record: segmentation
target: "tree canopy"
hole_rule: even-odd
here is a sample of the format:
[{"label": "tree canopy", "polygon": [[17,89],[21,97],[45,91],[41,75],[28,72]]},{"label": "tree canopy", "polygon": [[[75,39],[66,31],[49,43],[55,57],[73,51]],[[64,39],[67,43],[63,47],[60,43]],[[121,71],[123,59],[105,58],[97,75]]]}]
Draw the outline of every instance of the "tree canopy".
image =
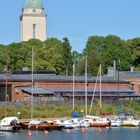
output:
[{"label": "tree canopy", "polygon": [[8,45],[0,45],[0,71],[2,71],[5,65],[8,64],[10,70],[14,71],[17,70],[22,70],[23,67],[27,67],[31,70],[32,52],[32,47],[36,48],[35,49],[34,58],[35,69],[38,70],[50,70],[54,71],[59,74],[66,75],[72,75],[72,66],[74,62],[76,65],[76,73],[77,75],[81,75],[85,73],[85,57],[87,57],[88,74],[89,73],[96,76],[99,65],[102,64],[103,70],[102,70],[105,74],[107,71],[108,66],[112,66],[113,65],[113,61],[115,60],[117,64],[117,68],[121,70],[129,70],[131,66],[134,66],[136,70],[140,70],[140,38],[136,38],[128,40],[123,40],[119,37],[114,35],[109,35],[107,36],[90,36],[87,41],[84,48],[82,53],[79,53],[75,51],[72,51],[72,47],[68,38],[66,37],[65,37],[61,40],[60,40],[56,38],[50,38],[43,42],[39,40],[35,39],[32,39],[28,41],[24,42],[16,43],[12,43]]},{"label": "tree canopy", "polygon": [[133,38],[135,39],[128,40],[127,43],[130,49],[131,53],[131,57],[133,66],[135,66],[136,70],[140,70],[140,38]]}]

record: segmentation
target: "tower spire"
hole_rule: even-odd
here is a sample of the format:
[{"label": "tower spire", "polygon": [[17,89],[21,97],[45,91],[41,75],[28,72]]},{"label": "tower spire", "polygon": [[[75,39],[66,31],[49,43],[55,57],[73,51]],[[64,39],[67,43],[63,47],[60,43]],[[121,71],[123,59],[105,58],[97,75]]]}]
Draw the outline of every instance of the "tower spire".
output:
[{"label": "tower spire", "polygon": [[41,2],[41,0],[26,0],[24,6],[24,8],[43,8],[43,6]]}]

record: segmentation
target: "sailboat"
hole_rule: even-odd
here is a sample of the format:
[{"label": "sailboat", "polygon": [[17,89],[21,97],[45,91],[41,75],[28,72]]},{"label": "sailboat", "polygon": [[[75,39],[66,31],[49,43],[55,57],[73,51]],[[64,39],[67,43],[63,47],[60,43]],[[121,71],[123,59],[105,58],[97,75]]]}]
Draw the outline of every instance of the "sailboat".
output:
[{"label": "sailboat", "polygon": [[122,122],[121,126],[123,126],[136,127],[140,125],[140,123],[139,125],[140,121],[134,116],[129,114],[129,112],[126,112],[120,109],[118,109],[118,114],[119,112],[120,117],[119,117]]},{"label": "sailboat", "polygon": [[76,111],[75,113],[75,62],[74,60],[73,67],[73,85],[72,83],[73,89],[73,100],[72,104],[73,106],[71,114],[72,119],[73,118],[80,118],[84,116],[80,114],[79,115]]},{"label": "sailboat", "polygon": [[[100,76],[100,81],[99,79],[100,83],[100,96],[99,105],[100,103],[99,110],[99,115],[101,116],[95,117],[91,117],[93,118],[93,122],[92,122],[91,126],[96,127],[107,127],[107,126],[111,127],[109,126],[113,127],[117,127],[121,126],[122,122],[119,118],[118,120],[118,117],[112,117],[106,118],[105,115],[112,115],[112,112],[103,112],[102,107],[102,94],[101,90],[102,92],[101,81],[101,66],[100,64],[99,71],[98,73],[100,74],[98,74],[97,75],[98,78],[98,75],[100,75],[99,78]],[[97,80],[96,78],[96,83],[97,81]],[[93,103],[93,98],[92,101]],[[93,104],[92,102],[91,105]],[[91,113],[91,108],[90,111]],[[95,87],[96,89],[96,86]]]},{"label": "sailboat", "polygon": [[17,117],[13,116],[15,117],[6,117],[1,120],[0,125],[0,131],[4,131],[17,132],[21,129],[21,126],[19,125],[19,121]]},{"label": "sailboat", "polygon": [[31,92],[32,90],[31,95],[31,116],[30,120],[32,120],[28,123],[20,123],[20,124],[22,128],[22,129],[35,130],[50,130],[55,129],[59,130],[57,129],[62,129],[63,127],[64,126],[60,126],[52,122],[51,123],[46,121],[43,121],[39,119],[40,120],[34,119],[33,118],[33,105],[34,105],[33,101],[34,95],[33,97],[34,91],[34,47],[32,47],[32,84],[31,88],[32,88]]},{"label": "sailboat", "polygon": [[[84,116],[75,112],[74,109],[75,111],[75,97],[74,99],[75,95],[75,62],[74,60],[73,67],[73,106],[71,114],[72,119],[66,120],[56,120],[54,121],[58,123],[56,124],[63,125],[64,125],[64,128],[70,128],[68,129],[72,128],[90,127],[88,126],[90,126],[90,122],[87,121],[87,119],[83,118]],[[85,67],[85,111],[87,116],[87,58],[86,56]]]},{"label": "sailboat", "polygon": [[[92,123],[91,121],[91,126],[94,127],[110,127],[111,123],[109,119],[104,117],[99,116],[99,117],[93,119]],[[99,79],[100,83],[100,95],[99,106],[99,110],[101,113],[102,109],[102,93],[101,80],[101,64],[99,68],[100,76],[100,81]]]},{"label": "sailboat", "polygon": [[75,118],[74,122],[76,122],[80,124],[80,127],[84,128],[82,127],[86,128],[89,127],[91,122],[90,119],[87,119],[87,56],[85,56],[85,116],[83,116],[79,114],[75,115],[77,116],[77,119],[79,115],[79,119],[77,121]]},{"label": "sailboat", "polygon": [[5,91],[5,118],[2,119],[0,123],[0,131],[7,131],[14,132],[18,132],[21,127],[19,124],[19,120],[16,116],[8,117],[7,116],[7,102],[8,92],[7,94],[8,91],[7,90],[8,86],[7,88],[8,84],[8,67],[6,64],[6,81],[5,88],[6,86]]},{"label": "sailboat", "polygon": [[123,120],[121,126],[125,126],[134,127],[138,127],[140,125],[140,121],[132,116],[127,116],[125,120]]},{"label": "sailboat", "polygon": [[60,126],[60,124],[64,126],[64,128],[69,129],[74,128],[81,127],[82,123],[81,122],[81,118],[84,116],[75,112],[75,62],[74,60],[73,67],[73,100],[72,104],[73,102],[72,106],[73,104],[72,108],[73,106],[71,114],[72,119],[60,121],[57,120],[57,124],[59,124]]}]

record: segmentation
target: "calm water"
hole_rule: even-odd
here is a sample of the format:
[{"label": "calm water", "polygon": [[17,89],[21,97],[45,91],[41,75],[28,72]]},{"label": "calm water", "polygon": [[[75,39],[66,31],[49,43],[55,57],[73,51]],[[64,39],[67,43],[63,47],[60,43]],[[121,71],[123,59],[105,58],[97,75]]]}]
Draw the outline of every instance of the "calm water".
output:
[{"label": "calm water", "polygon": [[102,128],[102,132],[98,132],[98,129],[94,128],[90,128],[85,130],[87,131],[84,133],[82,133],[80,129],[74,130],[73,129],[71,133],[68,133],[66,130],[62,131],[52,131],[47,134],[43,133],[45,132],[34,131],[32,132],[32,136],[28,136],[27,133],[28,135],[27,131],[23,131],[18,133],[0,132],[0,140],[140,140],[140,128],[112,128],[108,130],[104,128],[103,130]]}]

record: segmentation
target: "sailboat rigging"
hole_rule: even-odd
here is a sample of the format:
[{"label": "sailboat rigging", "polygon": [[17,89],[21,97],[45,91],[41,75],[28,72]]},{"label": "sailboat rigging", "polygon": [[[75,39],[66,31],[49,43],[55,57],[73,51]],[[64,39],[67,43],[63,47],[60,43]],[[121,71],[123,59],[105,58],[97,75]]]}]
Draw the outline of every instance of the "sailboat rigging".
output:
[{"label": "sailboat rigging", "polygon": [[74,98],[75,94],[75,61],[73,64],[73,112],[75,108],[75,102]]},{"label": "sailboat rigging", "polygon": [[93,107],[93,102],[95,94],[97,87],[97,83],[99,76],[100,71],[98,69],[98,71],[97,75],[94,89],[92,99],[91,98],[91,103],[89,111],[89,117],[91,115],[92,105]]},{"label": "sailboat rigging", "polygon": [[6,70],[5,83],[5,118],[7,115],[7,106],[8,92],[8,88],[7,90],[8,86],[8,65],[6,65]]},{"label": "sailboat rigging", "polygon": [[[87,56],[85,56],[85,116],[87,116]],[[72,114],[73,112],[75,113],[77,114],[77,115],[77,116],[81,117],[83,115],[79,115],[76,113],[76,112],[74,112],[74,111],[75,103],[75,98],[74,100],[75,96],[75,62],[74,60],[73,67],[73,110]]]},{"label": "sailboat rigging", "polygon": [[99,68],[100,72],[100,97],[99,106],[100,114],[101,116],[102,108],[102,94],[101,96],[102,92],[101,89],[102,91],[101,78],[101,64]]},{"label": "sailboat rigging", "polygon": [[101,77],[101,66],[100,64],[99,68],[96,79],[95,86],[93,94],[91,101],[90,110],[89,111],[89,115],[90,117],[92,106],[93,106],[93,102],[96,90],[97,86],[97,82],[99,78],[99,92],[100,90],[99,97],[99,113],[100,111],[99,115],[102,111],[102,90]]},{"label": "sailboat rigging", "polygon": [[[79,114],[75,112],[74,113],[75,102],[75,98],[74,100],[75,96],[75,62],[74,60],[73,67],[73,110],[71,114],[71,117],[75,118],[79,118],[84,116],[80,114]],[[85,116],[87,116],[87,56],[85,56]]]},{"label": "sailboat rigging", "polygon": [[34,47],[32,47],[32,85],[31,83],[32,87],[32,88],[31,92],[32,90],[31,97],[31,120],[33,117],[33,99],[34,95],[33,97],[34,89]]},{"label": "sailboat rigging", "polygon": [[[31,114],[30,119],[32,120],[28,123],[20,123],[20,124],[22,128],[22,129],[35,130],[51,130],[55,129],[55,130],[57,129],[58,130],[63,128],[63,126],[60,126],[54,123],[49,123],[49,122],[36,119],[33,119],[33,115],[34,111],[33,112],[34,107],[33,109],[34,103],[34,87],[35,89],[34,84],[34,47],[32,47],[32,72],[31,76],[32,74],[31,83],[32,83],[31,86],[31,112],[30,116]],[[30,131],[29,132],[30,134]]]},{"label": "sailboat rigging", "polygon": [[101,117],[102,109],[102,91],[101,78],[101,64],[99,67],[99,78],[100,76],[99,81],[99,87],[100,91],[99,100],[99,114],[100,116],[93,121],[91,125],[91,126],[96,127],[107,127],[111,125],[111,123],[107,118],[103,118]]},{"label": "sailboat rigging", "polygon": [[112,112],[103,112],[102,105],[102,85],[101,80],[102,82],[101,75],[101,71],[102,69],[100,64],[99,70],[100,80],[99,79],[100,83],[100,94],[99,107],[99,114],[102,115],[112,115]]},{"label": "sailboat rigging", "polygon": [[85,116],[87,116],[87,55],[85,58]]},{"label": "sailboat rigging", "polygon": [[73,104],[72,107],[73,105],[72,109],[71,116],[73,118],[79,118],[84,116],[75,112],[75,62],[74,60],[73,67],[73,85],[72,83],[73,87]]}]

